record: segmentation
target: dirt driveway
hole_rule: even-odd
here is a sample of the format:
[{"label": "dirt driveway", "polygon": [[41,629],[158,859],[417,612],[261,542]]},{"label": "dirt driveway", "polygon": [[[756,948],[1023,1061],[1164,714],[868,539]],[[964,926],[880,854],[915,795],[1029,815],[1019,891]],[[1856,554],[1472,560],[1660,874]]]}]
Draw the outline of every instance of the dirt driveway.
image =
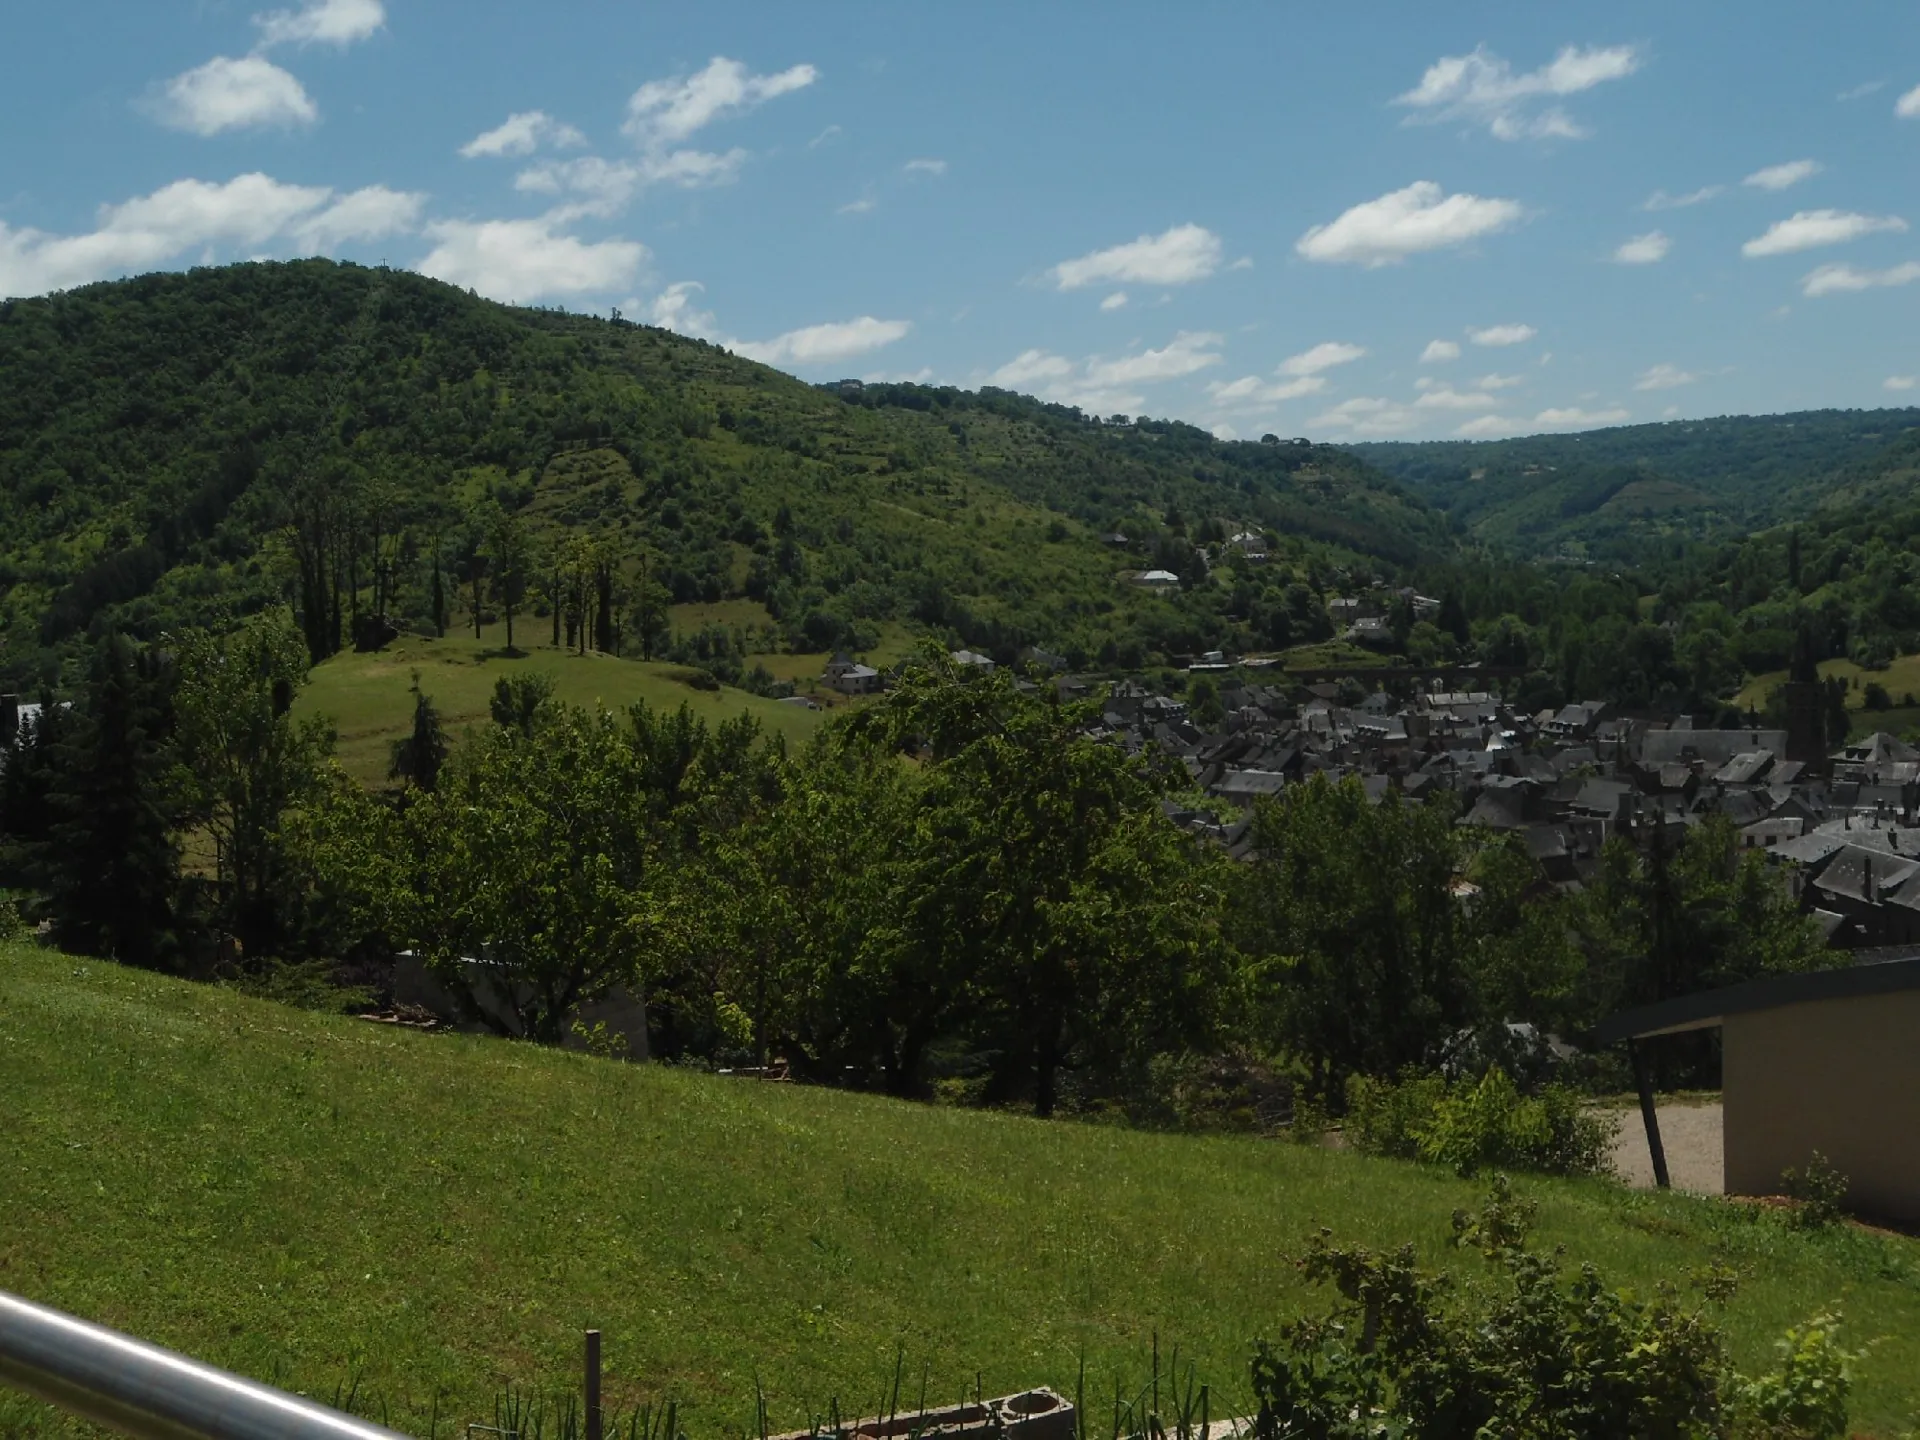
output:
[{"label": "dirt driveway", "polygon": [[[1663,1104],[1655,1107],[1672,1187],[1696,1193],[1718,1195],[1724,1192],[1722,1106],[1717,1102],[1694,1104]],[[1637,1106],[1631,1106],[1620,1112],[1621,1123],[1614,1142],[1613,1168],[1628,1185],[1637,1188],[1653,1188],[1654,1180],[1645,1132]]]}]

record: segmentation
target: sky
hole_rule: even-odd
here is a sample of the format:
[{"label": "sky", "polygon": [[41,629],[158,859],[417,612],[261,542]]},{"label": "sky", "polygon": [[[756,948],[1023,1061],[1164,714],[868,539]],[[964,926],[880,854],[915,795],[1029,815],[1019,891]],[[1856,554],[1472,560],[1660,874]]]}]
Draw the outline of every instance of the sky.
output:
[{"label": "sky", "polygon": [[852,377],[1016,389],[1098,412],[1181,418],[1228,438],[1306,435],[1318,440],[1480,438],[1714,415],[1920,404],[1920,6],[1859,0],[1831,12],[1782,3],[1353,5],[1054,3],[903,4],[436,0],[66,0],[14,10],[0,115],[0,295],[28,296],[156,269],[312,254],[410,268],[503,301],[605,313],[672,327],[815,381]]}]

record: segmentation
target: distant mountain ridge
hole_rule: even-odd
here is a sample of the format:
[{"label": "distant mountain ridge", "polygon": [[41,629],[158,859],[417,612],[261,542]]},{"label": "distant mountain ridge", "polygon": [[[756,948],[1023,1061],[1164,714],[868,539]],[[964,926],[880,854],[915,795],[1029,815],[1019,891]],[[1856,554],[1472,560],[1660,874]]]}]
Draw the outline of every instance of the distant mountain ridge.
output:
[{"label": "distant mountain ridge", "polygon": [[[628,587],[656,586],[672,601],[754,598],[797,647],[857,646],[889,621],[923,627],[1001,653],[1024,644],[1143,663],[1175,651],[1271,643],[1289,632],[1281,598],[1291,582],[1324,583],[1353,566],[1381,574],[1451,556],[1458,542],[1444,515],[1349,452],[1325,445],[1228,443],[1180,422],[1111,422],[1007,392],[900,385],[810,385],[697,340],[617,320],[503,306],[411,273],[313,260],[161,273],[0,306],[0,685],[44,684],[87,631],[109,624],[147,634],[247,611],[294,593],[287,527],[302,494],[327,511],[334,583],[414,624],[429,616],[434,553],[455,599],[484,542],[470,517],[489,504],[524,518],[538,554],[591,534]],[[1241,525],[1285,539],[1282,560],[1234,591],[1206,583],[1194,549]],[[1156,564],[1190,582],[1170,595],[1146,596],[1116,577]],[[1118,529],[1132,542],[1118,551],[1101,538]]]},{"label": "distant mountain ridge", "polygon": [[1566,553],[1630,562],[1651,542],[1716,538],[1760,528],[1810,512],[1847,484],[1858,484],[1920,431],[1920,407],[1874,410],[1823,410],[1768,416],[1731,416],[1488,441],[1370,442],[1345,447],[1443,509],[1468,533],[1522,556]]}]

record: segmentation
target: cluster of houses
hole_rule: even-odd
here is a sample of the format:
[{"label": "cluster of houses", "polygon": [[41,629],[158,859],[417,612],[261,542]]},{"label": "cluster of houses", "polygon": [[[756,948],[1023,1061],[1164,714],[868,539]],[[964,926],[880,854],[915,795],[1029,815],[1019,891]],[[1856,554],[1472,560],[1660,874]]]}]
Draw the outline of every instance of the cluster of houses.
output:
[{"label": "cluster of houses", "polygon": [[[1251,803],[1322,773],[1335,781],[1351,775],[1377,800],[1392,792],[1411,798],[1452,791],[1464,824],[1518,834],[1553,884],[1576,888],[1593,877],[1609,836],[1646,838],[1657,825],[1673,843],[1714,814],[1732,821],[1742,847],[1764,852],[1838,949],[1920,943],[1920,750],[1882,732],[1826,753],[1782,729],[1697,729],[1687,717],[1666,720],[1618,712],[1599,700],[1526,715],[1490,691],[1411,681],[1411,699],[1360,690],[1353,676],[1307,684],[1208,654],[1189,667],[1216,685],[1219,705],[1202,721],[1188,703],[1131,678],[1105,689],[1097,732],[1134,751],[1150,746],[1183,764],[1197,789],[1219,807],[1171,806],[1175,821],[1246,854]],[[1052,684],[1070,698],[1100,694],[1103,681],[1067,675],[1063,658],[1036,649],[1023,657],[1024,684]],[[880,692],[891,677],[842,653],[826,667],[825,683],[849,696]],[[993,658],[960,649],[954,661],[991,672]],[[1454,672],[1456,685],[1473,676],[1470,668]]]},{"label": "cluster of houses", "polygon": [[1883,732],[1809,759],[1789,759],[1789,732],[1766,728],[1700,729],[1684,717],[1667,721],[1616,713],[1597,700],[1525,715],[1486,690],[1425,689],[1403,703],[1378,690],[1345,704],[1335,683],[1303,685],[1230,680],[1219,687],[1219,717],[1203,727],[1185,702],[1124,681],[1106,693],[1099,731],[1134,750],[1151,746],[1183,763],[1198,790],[1222,803],[1218,810],[1181,806],[1170,810],[1176,820],[1245,854],[1250,802],[1322,773],[1335,780],[1355,775],[1371,796],[1454,793],[1464,824],[1517,833],[1553,883],[1575,888],[1593,877],[1610,836],[1646,837],[1658,825],[1673,842],[1714,814],[1734,824],[1741,846],[1765,852],[1837,947],[1850,949],[1920,942],[1920,751]]}]

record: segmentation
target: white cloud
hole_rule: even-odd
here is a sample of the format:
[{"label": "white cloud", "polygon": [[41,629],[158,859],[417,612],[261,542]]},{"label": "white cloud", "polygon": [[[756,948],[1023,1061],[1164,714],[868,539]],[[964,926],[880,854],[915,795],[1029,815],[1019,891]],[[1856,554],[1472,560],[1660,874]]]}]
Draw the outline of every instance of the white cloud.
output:
[{"label": "white cloud", "polygon": [[1420,363],[1424,364],[1445,362],[1458,359],[1461,353],[1461,349],[1458,343],[1450,340],[1436,339],[1429,342],[1420,356]]},{"label": "white cloud", "polygon": [[907,161],[902,168],[904,173],[914,175],[942,176],[948,171],[948,163],[945,159],[933,158],[917,158]]},{"label": "white cloud", "polygon": [[1569,428],[1592,427],[1617,424],[1630,418],[1630,412],[1622,407],[1591,411],[1575,407],[1544,409],[1534,417],[1533,424],[1550,428]]},{"label": "white cloud", "polygon": [[562,148],[584,145],[587,139],[577,128],[553,119],[541,110],[512,113],[502,124],[477,136],[457,152],[464,158],[493,157],[520,157],[529,155],[544,145]]},{"label": "white cloud", "polygon": [[1410,255],[1459,245],[1505,230],[1523,218],[1523,207],[1515,200],[1483,198],[1465,194],[1445,195],[1440,184],[1422,181],[1350,208],[1330,223],[1310,228],[1296,244],[1296,251],[1307,260],[1329,263],[1351,263],[1374,267],[1403,262]]},{"label": "white cloud", "polygon": [[[637,143],[640,153],[636,159],[612,161],[597,157],[537,165],[516,176],[516,188],[543,193],[574,192],[581,200],[555,213],[562,222],[584,214],[606,215],[616,211],[649,185],[670,184],[686,188],[720,185],[734,180],[749,154],[737,147],[718,153],[681,144],[710,123],[748,111],[767,101],[811,85],[819,74],[812,65],[801,64],[772,75],[753,75],[738,61],[717,56],[697,74],[647,82],[630,97],[622,132]],[[831,125],[813,143],[838,132]]]},{"label": "white cloud", "polygon": [[222,55],[169,80],[153,108],[158,119],[168,126],[207,137],[232,129],[312,124],[319,118],[319,111],[296,77],[256,54],[236,59]]},{"label": "white cloud", "polygon": [[1898,392],[1911,391],[1920,386],[1920,377],[1914,376],[1900,376],[1896,375],[1887,377],[1883,383],[1883,388],[1889,391]]},{"label": "white cloud", "polygon": [[1518,375],[1503,375],[1496,373],[1491,373],[1479,378],[1475,383],[1482,390],[1494,391],[1517,387],[1525,384],[1525,377]]},{"label": "white cloud", "polygon": [[1364,437],[1402,434],[1422,424],[1425,418],[1412,407],[1378,397],[1352,397],[1307,422],[1309,426],[1338,434]]},{"label": "white cloud", "polygon": [[145,196],[101,209],[96,229],[86,234],[61,236],[0,225],[0,295],[31,295],[156,268],[182,255],[224,245],[254,250],[287,241],[304,249],[326,249],[349,240],[372,239],[413,228],[424,198],[375,186],[337,197],[331,188],[284,184],[258,172],[220,184],[189,179],[177,181]]},{"label": "white cloud", "polygon": [[1188,376],[1223,362],[1217,348],[1224,338],[1214,332],[1180,332],[1163,347],[1111,358],[1094,355],[1081,362],[1041,349],[1029,349],[984,377],[986,384],[1029,392],[1058,403],[1074,405],[1095,414],[1137,411],[1145,402],[1142,387]]},{"label": "white cloud", "polygon": [[630,285],[648,256],[647,248],[637,242],[613,239],[590,243],[555,231],[552,216],[533,219],[434,222],[425,231],[437,244],[416,267],[420,272],[507,303],[527,303],[553,296],[599,293]]},{"label": "white cloud", "polygon": [[1626,265],[1641,265],[1657,263],[1665,258],[1671,247],[1671,240],[1665,233],[1656,230],[1627,240],[1615,249],[1612,258],[1615,263]]},{"label": "white cloud", "polygon": [[420,193],[401,192],[377,185],[351,192],[294,226],[291,233],[300,244],[317,253],[326,253],[347,242],[374,240],[401,233],[408,233],[416,229],[426,197]]},{"label": "white cloud", "polygon": [[693,75],[646,82],[630,97],[624,131],[648,149],[667,149],[680,144],[713,121],[750,110],[770,99],[807,87],[817,79],[819,73],[811,64],[799,64],[772,75],[751,75],[740,61],[717,56],[702,70]]},{"label": "white cloud", "polygon": [[1893,216],[1873,216],[1829,209],[1799,212],[1774,224],[1762,235],[1746,242],[1742,247],[1743,256],[1757,258],[1792,253],[1821,246],[1847,242],[1868,234],[1887,231],[1901,232],[1909,228],[1904,220]]},{"label": "white cloud", "polygon": [[1486,126],[1497,139],[1512,140],[1527,138],[1582,138],[1587,132],[1556,105],[1535,111],[1534,102],[1567,97],[1633,74],[1640,66],[1639,52],[1632,46],[1588,47],[1565,46],[1550,63],[1530,72],[1515,74],[1509,62],[1481,47],[1466,55],[1444,57],[1428,67],[1417,87],[1395,98],[1393,103],[1415,111],[1408,122],[1432,123],[1457,119]]},{"label": "white cloud", "polygon": [[821,145],[842,135],[843,131],[841,126],[837,124],[830,124],[808,142],[808,150],[816,149]]},{"label": "white cloud", "polygon": [[1495,438],[1515,434],[1521,427],[1519,423],[1506,417],[1494,415],[1484,415],[1468,421],[1456,428],[1454,435],[1464,438]]},{"label": "white cloud", "polygon": [[865,196],[837,207],[836,214],[861,214],[868,213],[876,209],[878,205],[877,200],[870,196]]},{"label": "white cloud", "polygon": [[739,354],[769,365],[809,366],[837,362],[867,353],[898,341],[911,331],[910,322],[862,316],[849,321],[824,323],[793,330],[767,341],[732,342],[729,347]]},{"label": "white cloud", "polygon": [[1920,262],[1909,261],[1883,270],[1865,270],[1841,263],[1821,265],[1802,279],[1802,292],[1809,298],[1873,288],[1903,286],[1920,279]]},{"label": "white cloud", "polygon": [[1328,369],[1356,361],[1368,353],[1364,347],[1342,342],[1323,342],[1304,352],[1285,359],[1278,368],[1279,373],[1290,376],[1304,376],[1317,374]]},{"label": "white cloud", "polygon": [[1895,106],[1895,114],[1901,118],[1920,118],[1920,85],[1900,95]]},{"label": "white cloud", "polygon": [[1126,291],[1116,291],[1103,298],[1098,308],[1103,311],[1114,311],[1125,307],[1129,301],[1129,297]]},{"label": "white cloud", "polygon": [[1183,377],[1222,362],[1223,358],[1216,350],[1225,338],[1218,333],[1182,331],[1165,346],[1112,360],[1094,359],[1086,364],[1086,378],[1099,389],[1130,386]]},{"label": "white cloud", "polygon": [[254,22],[261,30],[261,48],[290,43],[301,45],[324,43],[342,47],[369,38],[384,26],[386,17],[382,0],[310,0],[297,11],[279,11],[254,16]]},{"label": "white cloud", "polygon": [[1808,158],[1766,167],[1749,175],[1742,181],[1743,185],[1771,191],[1783,190],[1812,177],[1822,171],[1823,166],[1818,162]]},{"label": "white cloud", "polygon": [[1648,212],[1691,207],[1716,198],[1725,191],[1726,186],[1714,184],[1678,195],[1671,195],[1663,190],[1657,190],[1643,203],[1642,208]]},{"label": "white cloud", "polygon": [[653,184],[667,183],[690,189],[732,182],[747,158],[747,151],[737,148],[723,153],[684,149],[630,160],[609,160],[593,155],[566,161],[546,161],[521,171],[515,178],[515,187],[524,192],[574,195],[577,200],[553,213],[564,222],[586,215],[611,216],[626,206],[637,194]]},{"label": "white cloud", "polygon": [[1231,263],[1227,268],[1231,272],[1255,269],[1255,263],[1251,256],[1242,256]]},{"label": "white cloud", "polygon": [[1530,324],[1508,323],[1478,329],[1469,327],[1466,333],[1474,344],[1486,347],[1507,347],[1525,343],[1534,338],[1537,332]]},{"label": "white cloud", "polygon": [[1250,375],[1229,382],[1211,382],[1206,391],[1216,404],[1234,410],[1257,408],[1322,392],[1326,387],[1326,380],[1321,375],[1308,375],[1277,383],[1270,382],[1260,376]]},{"label": "white cloud", "polygon": [[1700,378],[1697,374],[1684,371],[1668,363],[1659,363],[1644,371],[1636,380],[1634,387],[1636,391],[1654,391],[1681,387],[1695,382]]},{"label": "white cloud", "polygon": [[1477,410],[1492,408],[1499,403],[1494,396],[1480,391],[1458,391],[1445,384],[1428,384],[1413,404],[1420,409]]},{"label": "white cloud", "polygon": [[989,374],[987,383],[1001,388],[1014,389],[1058,382],[1072,375],[1075,369],[1074,363],[1062,356],[1037,349],[1029,349]]},{"label": "white cloud", "polygon": [[1172,227],[1158,236],[1147,235],[1055,265],[1047,274],[1061,291],[1117,282],[1153,285],[1181,285],[1206,279],[1218,269],[1222,256],[1222,242],[1216,234],[1197,224],[1189,223]]},{"label": "white cloud", "polygon": [[670,285],[643,308],[638,302],[629,302],[629,308],[644,314],[653,325],[681,334],[707,338],[715,334],[716,324],[714,314],[696,309],[694,297],[705,289],[699,282],[685,281]]},{"label": "white cloud", "polygon": [[1888,83],[1883,79],[1864,82],[1838,94],[1836,100],[1843,103],[1860,99],[1877,92]]}]

